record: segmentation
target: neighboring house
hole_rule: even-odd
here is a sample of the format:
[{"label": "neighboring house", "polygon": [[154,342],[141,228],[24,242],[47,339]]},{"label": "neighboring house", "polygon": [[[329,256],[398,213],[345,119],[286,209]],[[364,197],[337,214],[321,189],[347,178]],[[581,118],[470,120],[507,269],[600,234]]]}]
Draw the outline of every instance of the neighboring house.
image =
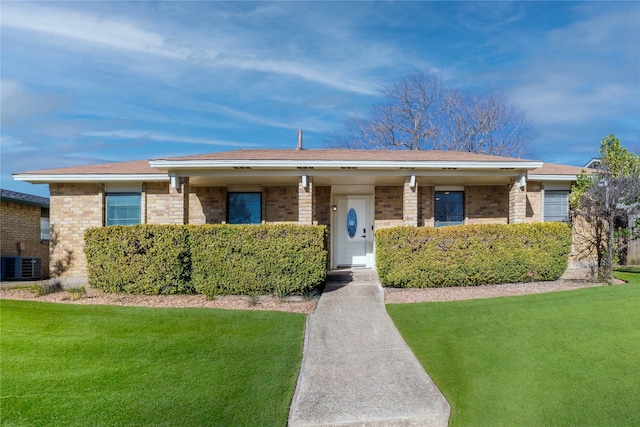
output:
[{"label": "neighboring house", "polygon": [[57,236],[57,244],[52,249],[52,259],[68,266],[60,275],[71,280],[83,278],[86,274],[82,235],[86,228],[115,224],[151,223],[156,224],[273,223],[320,224],[329,227],[330,268],[353,266],[375,267],[374,233],[376,229],[400,225],[435,227],[455,224],[508,223],[555,221],[569,221],[568,191],[582,168],[549,164],[537,161],[450,151],[286,150],[240,150],[201,155],[74,167],[14,174],[14,179],[36,183],[49,183],[51,196],[51,225]]},{"label": "neighboring house", "polygon": [[38,279],[49,276],[49,198],[0,189],[0,222],[1,280]]}]

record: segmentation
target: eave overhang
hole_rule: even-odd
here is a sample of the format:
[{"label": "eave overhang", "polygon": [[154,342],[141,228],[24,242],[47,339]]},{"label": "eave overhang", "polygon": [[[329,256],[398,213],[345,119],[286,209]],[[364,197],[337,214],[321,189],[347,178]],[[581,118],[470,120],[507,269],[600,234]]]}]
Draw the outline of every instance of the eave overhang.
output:
[{"label": "eave overhang", "polygon": [[510,162],[490,161],[351,161],[317,160],[296,161],[286,160],[149,160],[150,167],[164,171],[202,169],[229,169],[246,168],[257,169],[333,169],[352,168],[372,170],[396,170],[400,169],[421,170],[453,169],[472,170],[496,170],[505,169],[532,170],[542,167],[543,162],[535,161]]},{"label": "eave overhang", "polygon": [[549,174],[540,175],[538,174],[528,174],[528,180],[533,181],[563,181],[567,182],[568,181],[570,182],[578,180],[576,175],[556,174],[553,175]]},{"label": "eave overhang", "polygon": [[169,181],[169,176],[166,174],[13,174],[13,178],[17,181],[26,181],[34,184],[45,183],[68,182],[122,182],[133,181],[160,182]]}]

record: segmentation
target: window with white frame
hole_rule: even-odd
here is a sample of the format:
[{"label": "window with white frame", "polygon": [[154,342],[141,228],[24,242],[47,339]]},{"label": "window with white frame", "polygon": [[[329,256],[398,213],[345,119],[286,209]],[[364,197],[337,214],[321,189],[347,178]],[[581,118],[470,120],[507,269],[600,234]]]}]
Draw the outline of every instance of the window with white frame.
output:
[{"label": "window with white frame", "polygon": [[106,193],[106,225],[133,225],[141,223],[141,193]]},{"label": "window with white frame", "polygon": [[562,222],[569,223],[569,190],[545,190],[544,195],[544,222]]}]

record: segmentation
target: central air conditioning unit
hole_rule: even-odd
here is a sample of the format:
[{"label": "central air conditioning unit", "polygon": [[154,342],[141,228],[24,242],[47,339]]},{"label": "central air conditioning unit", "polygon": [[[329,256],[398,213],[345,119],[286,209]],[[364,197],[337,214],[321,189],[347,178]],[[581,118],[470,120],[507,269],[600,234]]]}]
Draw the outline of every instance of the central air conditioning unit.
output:
[{"label": "central air conditioning unit", "polygon": [[1,280],[29,280],[40,279],[42,276],[42,261],[40,257],[3,256],[1,259]]}]

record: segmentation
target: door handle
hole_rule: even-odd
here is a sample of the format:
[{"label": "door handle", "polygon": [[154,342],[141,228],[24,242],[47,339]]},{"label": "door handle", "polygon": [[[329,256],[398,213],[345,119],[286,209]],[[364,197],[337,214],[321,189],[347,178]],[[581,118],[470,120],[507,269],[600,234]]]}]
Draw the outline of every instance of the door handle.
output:
[{"label": "door handle", "polygon": [[363,228],[363,233],[366,234],[366,228],[367,227]]}]

